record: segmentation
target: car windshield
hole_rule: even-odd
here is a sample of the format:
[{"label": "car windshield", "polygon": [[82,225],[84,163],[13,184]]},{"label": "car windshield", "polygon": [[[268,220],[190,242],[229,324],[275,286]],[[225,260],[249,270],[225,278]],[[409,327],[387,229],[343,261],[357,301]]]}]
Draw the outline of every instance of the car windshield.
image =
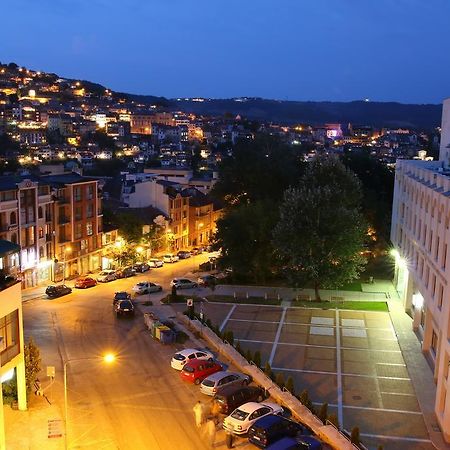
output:
[{"label": "car windshield", "polygon": [[183,369],[185,372],[192,373],[195,371],[193,367],[187,366],[186,365]]},{"label": "car windshield", "polygon": [[236,409],[231,415],[231,417],[237,420],[244,421],[249,415],[250,414],[239,409]]},{"label": "car windshield", "polygon": [[108,272],[101,272],[99,275],[101,276],[108,275]]},{"label": "car windshield", "polygon": [[175,354],[173,358],[178,361],[184,361],[186,359],[185,356],[184,356],[181,354]]},{"label": "car windshield", "polygon": [[214,381],[206,379],[201,383],[205,386],[208,387],[213,387],[214,385]]},{"label": "car windshield", "polygon": [[122,301],[120,304],[120,308],[131,309],[132,309],[132,305],[131,302],[127,301]]},{"label": "car windshield", "polygon": [[124,300],[128,299],[128,294],[125,292],[120,292],[115,294],[115,298],[119,300],[123,299]]},{"label": "car windshield", "polygon": [[137,284],[138,287],[142,287],[146,286],[146,283],[145,282],[141,282]]}]

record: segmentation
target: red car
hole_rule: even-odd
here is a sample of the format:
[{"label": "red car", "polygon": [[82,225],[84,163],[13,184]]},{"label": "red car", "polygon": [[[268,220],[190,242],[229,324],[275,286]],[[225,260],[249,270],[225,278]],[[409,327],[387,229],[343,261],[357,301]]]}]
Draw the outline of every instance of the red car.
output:
[{"label": "red car", "polygon": [[90,277],[79,277],[75,282],[74,287],[76,288],[83,289],[95,286],[97,285],[97,281]]},{"label": "red car", "polygon": [[197,359],[193,359],[184,365],[184,366],[180,373],[181,379],[188,382],[198,385],[203,379],[212,374],[223,370],[222,366],[216,362],[212,361],[203,360]]}]

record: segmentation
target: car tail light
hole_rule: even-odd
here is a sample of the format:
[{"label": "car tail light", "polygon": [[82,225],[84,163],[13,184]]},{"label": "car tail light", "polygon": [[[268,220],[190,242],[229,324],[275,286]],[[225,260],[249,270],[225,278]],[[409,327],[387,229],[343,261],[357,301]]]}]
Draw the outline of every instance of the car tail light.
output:
[{"label": "car tail light", "polygon": [[217,388],[213,388],[212,392],[215,393],[217,392]]}]

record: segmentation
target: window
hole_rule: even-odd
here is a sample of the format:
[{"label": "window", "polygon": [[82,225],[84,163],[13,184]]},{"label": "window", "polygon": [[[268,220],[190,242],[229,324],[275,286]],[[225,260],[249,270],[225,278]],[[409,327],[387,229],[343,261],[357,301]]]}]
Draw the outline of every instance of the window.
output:
[{"label": "window", "polygon": [[43,218],[43,210],[41,206],[39,206],[38,211],[38,218],[41,219]]},{"label": "window", "polygon": [[82,207],[76,207],[75,210],[75,220],[81,220],[82,218]]},{"label": "window", "polygon": [[16,212],[12,211],[14,212],[11,212],[10,217],[10,224],[12,225],[17,224],[17,216]]},{"label": "window", "polygon": [[19,354],[20,351],[19,334],[18,309],[0,319],[0,349],[1,365],[3,366],[13,358]]},{"label": "window", "polygon": [[74,188],[74,197],[75,201],[81,201],[82,196],[81,195],[81,186],[80,188],[79,186]]},{"label": "window", "polygon": [[87,190],[87,198],[88,200],[92,200],[93,199],[93,195],[94,189],[93,185],[88,185]]},{"label": "window", "polygon": [[39,237],[39,238],[43,238],[44,236],[44,231],[43,227],[39,227],[38,233]]},{"label": "window", "polygon": [[435,356],[437,352],[438,341],[438,337],[435,331],[433,330],[432,334],[431,343],[431,349],[433,352]]},{"label": "window", "polygon": [[93,233],[93,229],[92,222],[88,222],[87,224],[86,222],[86,232],[87,236],[91,236]]},{"label": "window", "polygon": [[93,216],[93,210],[94,210],[92,202],[87,204],[86,213],[86,217],[88,218],[92,218]]},{"label": "window", "polygon": [[14,191],[5,191],[1,193],[1,201],[6,201],[15,200],[16,198],[16,192]]},{"label": "window", "polygon": [[442,309],[443,300],[444,286],[441,284],[439,288],[438,303],[438,308],[441,309]]},{"label": "window", "polygon": [[82,225],[81,223],[77,223],[76,225],[75,223],[75,239],[77,239],[81,238],[82,234]]}]

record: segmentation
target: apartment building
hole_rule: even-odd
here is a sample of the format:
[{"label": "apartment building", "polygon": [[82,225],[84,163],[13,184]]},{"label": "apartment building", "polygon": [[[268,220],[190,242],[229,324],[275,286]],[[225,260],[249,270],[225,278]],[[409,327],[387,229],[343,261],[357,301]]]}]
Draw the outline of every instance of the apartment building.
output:
[{"label": "apartment building", "polygon": [[394,246],[396,265],[394,282],[406,309],[413,316],[413,325],[421,342],[422,349],[432,367],[437,388],[435,403],[435,413],[446,440],[450,442],[450,379],[449,375],[450,357],[450,260],[449,252],[450,239],[450,99],[444,100],[439,161],[397,160],[392,218],[391,239]]},{"label": "apartment building", "polygon": [[27,410],[26,387],[24,352],[24,343],[21,286],[17,279],[20,268],[19,262],[20,246],[4,240],[0,240],[0,267],[1,271],[0,278],[0,449],[6,449],[2,385],[16,376],[18,404],[19,410]]}]

